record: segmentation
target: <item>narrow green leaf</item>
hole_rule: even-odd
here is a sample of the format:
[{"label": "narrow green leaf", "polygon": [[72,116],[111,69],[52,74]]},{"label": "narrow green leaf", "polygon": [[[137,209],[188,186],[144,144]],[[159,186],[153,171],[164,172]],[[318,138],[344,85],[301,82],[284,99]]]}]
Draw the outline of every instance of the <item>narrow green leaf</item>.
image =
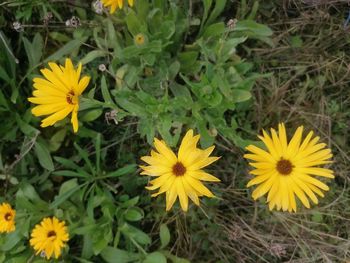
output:
[{"label": "narrow green leaf", "polygon": [[161,247],[159,248],[163,249],[164,248],[169,244],[170,240],[170,232],[166,224],[162,224],[160,227],[160,235]]},{"label": "narrow green leaf", "polygon": [[109,104],[114,105],[114,101],[112,99],[110,95],[105,76],[102,76],[101,81],[101,89],[103,98],[105,102]]},{"label": "narrow green leaf", "polygon": [[80,61],[83,65],[87,64],[93,61],[97,58],[99,57],[103,57],[107,55],[107,52],[102,50],[94,50],[90,52],[85,55]]},{"label": "narrow green leaf", "polygon": [[128,165],[115,171],[110,173],[105,176],[106,177],[110,178],[111,177],[117,177],[121,176],[135,172],[136,166],[135,164],[131,164],[129,165]]},{"label": "narrow green leaf", "polygon": [[72,40],[66,44],[61,48],[53,54],[48,57],[44,60],[44,63],[46,63],[50,61],[54,61],[58,60],[67,55],[71,54],[73,51],[81,46],[83,42],[80,40],[74,39],[76,40]]},{"label": "narrow green leaf", "polygon": [[54,167],[52,159],[49,151],[46,146],[38,142],[35,142],[34,148],[40,164],[42,167],[50,171],[54,171]]},{"label": "narrow green leaf", "polygon": [[61,195],[56,196],[55,200],[50,204],[49,209],[54,209],[56,208],[65,201],[69,198],[81,188],[88,183],[83,183],[85,184],[78,185],[71,189],[65,192]]}]

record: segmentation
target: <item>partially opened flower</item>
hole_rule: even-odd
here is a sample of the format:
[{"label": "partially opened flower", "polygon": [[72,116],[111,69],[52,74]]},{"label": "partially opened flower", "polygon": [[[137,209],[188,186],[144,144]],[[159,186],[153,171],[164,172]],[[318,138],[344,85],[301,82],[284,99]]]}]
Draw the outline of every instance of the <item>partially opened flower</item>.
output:
[{"label": "partially opened flower", "polygon": [[36,225],[31,234],[30,244],[36,251],[36,255],[40,254],[44,255],[48,259],[54,256],[57,259],[61,255],[61,251],[64,246],[69,239],[69,235],[67,231],[67,228],[64,221],[60,221],[55,217],[50,218],[44,218],[41,223]]},{"label": "partially opened flower", "polygon": [[275,129],[271,129],[271,137],[263,130],[263,136],[258,136],[266,146],[266,150],[250,144],[246,149],[252,153],[243,155],[246,159],[253,160],[250,164],[255,169],[249,172],[256,177],[249,181],[247,187],[255,185],[259,185],[253,192],[252,196],[254,200],[268,193],[267,198],[270,211],[275,207],[280,210],[292,212],[297,210],[297,206],[295,196],[297,196],[305,207],[310,208],[309,197],[315,204],[319,204],[316,194],[321,197],[325,196],[321,190],[327,191],[330,187],[314,177],[317,176],[329,178],[334,178],[333,171],[329,169],[316,167],[320,165],[331,163],[330,159],[332,156],[331,150],[327,148],[325,143],[318,143],[319,137],[313,137],[313,133],[311,130],[302,142],[303,126],[299,127],[289,142],[288,141],[286,131],[284,124],[279,124],[278,135]]},{"label": "partially opened flower", "polygon": [[197,148],[197,144],[200,137],[199,135],[193,136],[193,130],[189,130],[186,134],[182,141],[177,155],[167,146],[165,142],[154,138],[155,151],[151,150],[151,156],[145,156],[141,158],[149,166],[140,166],[143,170],[142,174],[156,177],[156,179],[150,181],[151,186],[145,187],[149,190],[155,190],[159,188],[157,193],[152,194],[153,197],[160,195],[158,194],[166,193],[166,210],[169,211],[179,196],[181,207],[183,211],[188,211],[188,198],[190,198],[195,204],[199,206],[199,196],[215,197],[209,189],[203,185],[202,181],[219,182],[219,179],[204,171],[202,169],[219,159],[219,157],[209,157],[215,147],[212,146],[204,150]]},{"label": "partially opened flower", "polygon": [[13,209],[12,208],[10,204],[6,203],[2,203],[0,206],[0,233],[8,233],[10,232],[15,231],[15,219],[16,211]]},{"label": "partially opened flower", "polygon": [[[126,0],[101,0],[102,4],[106,7],[109,7],[110,5],[110,12],[111,14],[115,12],[117,8],[122,9],[124,5],[124,1]],[[128,5],[132,7],[134,3],[134,0],[128,0]]]},{"label": "partially opened flower", "polygon": [[45,127],[53,125],[64,118],[71,113],[71,124],[72,122],[74,132],[78,132],[78,120],[77,116],[79,108],[79,97],[88,85],[91,77],[85,76],[80,79],[82,66],[81,62],[75,70],[72,62],[68,57],[65,62],[65,66],[60,66],[55,63],[51,62],[48,63],[51,69],[42,69],[41,72],[45,78],[33,78],[34,85],[33,97],[28,98],[29,101],[35,104],[39,104],[39,106],[34,107],[32,110],[33,115],[38,116],[51,115],[42,120],[41,127]]}]

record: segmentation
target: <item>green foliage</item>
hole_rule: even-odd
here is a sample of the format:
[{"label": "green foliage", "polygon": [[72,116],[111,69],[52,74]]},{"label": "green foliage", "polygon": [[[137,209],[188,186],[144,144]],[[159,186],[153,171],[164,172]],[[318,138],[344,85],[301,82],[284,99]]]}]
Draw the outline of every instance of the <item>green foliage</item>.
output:
[{"label": "green foliage", "polygon": [[[254,22],[251,17],[243,18],[234,25],[227,25],[225,14],[233,9],[232,3],[226,0],[180,1],[136,1],[133,8],[127,7],[113,15],[96,15],[86,1],[67,1],[19,0],[0,3],[0,111],[3,126],[0,130],[0,163],[1,201],[10,202],[16,209],[16,231],[7,235],[0,235],[0,262],[46,262],[29,247],[28,242],[32,228],[44,217],[53,216],[66,221],[69,228],[70,240],[60,260],[54,262],[123,262],[160,262],[189,263],[172,249],[175,234],[174,227],[162,221],[165,216],[164,206],[153,211],[148,193],[144,194],[143,189],[147,181],[140,176],[137,168],[139,156],[147,152],[155,136],[164,138],[170,146],[176,146],[185,129],[194,128],[200,135],[203,148],[213,144],[218,134],[239,147],[243,147],[249,142],[240,128],[241,123],[250,131],[252,125],[244,119],[252,105],[251,92],[256,80],[266,76],[256,72],[254,64],[244,58],[246,42],[253,38],[269,44],[269,38],[272,33],[268,27]],[[40,76],[40,72],[51,60],[62,64],[67,56],[83,64],[83,75],[90,75],[92,80],[86,92],[80,99],[79,132],[74,135],[68,119],[44,129],[40,128],[40,119],[31,115],[29,98],[33,90],[33,78]],[[74,15],[80,18],[82,24],[76,28],[67,27],[64,21]],[[22,23],[22,27],[16,33],[7,21],[9,16]],[[41,22],[53,13],[53,18],[45,24]],[[208,207],[217,205],[213,201]]]}]

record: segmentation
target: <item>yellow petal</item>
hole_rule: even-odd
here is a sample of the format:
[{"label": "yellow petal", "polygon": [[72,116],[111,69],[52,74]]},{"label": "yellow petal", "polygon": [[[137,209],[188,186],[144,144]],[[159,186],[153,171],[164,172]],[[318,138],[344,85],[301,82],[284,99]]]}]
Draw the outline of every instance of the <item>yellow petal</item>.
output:
[{"label": "yellow petal", "polygon": [[247,187],[253,186],[254,185],[259,184],[265,181],[275,174],[277,172],[271,172],[266,174],[258,176],[257,176],[249,181],[247,185]]},{"label": "yellow petal", "polygon": [[293,191],[301,201],[305,207],[310,208],[310,204],[305,194],[304,193],[294,181],[293,177],[290,177],[290,186]]},{"label": "yellow petal", "polygon": [[255,163],[250,163],[248,164],[254,167],[254,168],[270,170],[274,170],[276,166],[276,163],[264,162],[259,162]]},{"label": "yellow petal", "polygon": [[219,157],[208,157],[206,158],[201,160],[189,166],[188,169],[190,171],[194,171],[205,167],[218,160],[219,159],[221,158]]},{"label": "yellow petal", "polygon": [[[177,191],[176,182],[174,182],[174,183],[166,193],[166,211],[169,211],[171,209],[177,198]],[[176,180],[179,178],[174,179]]]},{"label": "yellow petal", "polygon": [[274,183],[275,183],[277,175],[276,177],[276,175],[269,178],[269,179],[261,184],[253,191],[252,196],[254,200],[255,200],[264,195],[269,191]]},{"label": "yellow petal", "polygon": [[161,154],[167,159],[171,162],[175,163],[177,162],[177,158],[176,156],[171,149],[169,149],[167,145],[162,141],[161,141],[156,138],[154,140],[154,145],[157,151]]},{"label": "yellow petal", "polygon": [[297,167],[295,168],[294,168],[296,173],[299,173],[308,174],[320,176],[328,178],[334,178],[334,175],[332,170],[324,168],[314,167],[310,168],[312,167],[307,168]]},{"label": "yellow petal", "polygon": [[296,202],[295,197],[293,190],[289,187],[288,186],[289,200],[289,205],[290,209],[289,212],[293,211],[296,212],[297,210]]},{"label": "yellow petal", "polygon": [[279,157],[281,157],[283,155],[283,151],[281,143],[279,138],[277,134],[275,129],[271,128],[271,132],[273,143],[275,147],[275,149]]},{"label": "yellow petal", "polygon": [[67,116],[72,110],[72,108],[67,107],[57,112],[42,120],[41,127],[45,127],[53,125],[57,122],[61,120]]},{"label": "yellow petal", "polygon": [[279,129],[279,137],[281,145],[283,155],[284,154],[287,152],[287,136],[285,126],[283,123],[281,123],[278,125]]},{"label": "yellow petal", "polygon": [[40,105],[33,108],[32,109],[31,111],[33,115],[37,116],[48,115],[56,112],[61,110],[69,108],[67,103],[63,102],[59,102],[57,103],[45,105]]},{"label": "yellow petal", "polygon": [[301,152],[305,150],[309,143],[313,135],[313,131],[310,131],[304,140],[299,148],[299,152]]},{"label": "yellow petal", "polygon": [[304,191],[315,204],[318,204],[318,200],[316,196],[304,182],[298,178],[294,177],[294,180],[298,185],[302,191]]},{"label": "yellow petal", "polygon": [[183,176],[181,179],[186,193],[189,198],[198,206],[200,205],[198,196],[196,192],[191,186],[190,183],[189,185]]},{"label": "yellow petal", "polygon": [[263,136],[258,136],[264,143],[266,146],[269,152],[270,152],[274,159],[278,160],[281,157],[278,154],[278,153],[275,148],[275,146],[271,137],[269,136],[265,130],[263,130]]},{"label": "yellow petal", "polygon": [[169,177],[167,181],[162,185],[161,185],[159,190],[158,192],[151,195],[153,197],[155,197],[163,193],[168,191],[173,185],[175,181],[176,177],[177,176],[171,176],[173,177]]},{"label": "yellow petal", "polygon": [[210,174],[200,170],[196,170],[198,171],[192,171],[188,172],[189,175],[198,180],[207,181],[216,182],[220,182],[220,179],[219,179],[214,176],[213,176]]},{"label": "yellow petal", "polygon": [[185,181],[194,189],[201,194],[208,197],[214,197],[213,193],[199,181],[189,176],[184,176]]},{"label": "yellow petal", "polygon": [[301,127],[298,127],[294,135],[290,141],[288,145],[287,150],[286,159],[288,159],[292,158],[297,155],[301,141],[303,130],[303,126],[299,126]]},{"label": "yellow petal", "polygon": [[274,197],[275,199],[275,195],[279,194],[280,187],[280,183],[281,179],[282,178],[278,177],[273,184],[269,192],[268,191],[267,201],[270,202]]},{"label": "yellow petal", "polygon": [[74,91],[75,91],[78,96],[82,94],[88,85],[90,81],[90,77],[88,76],[84,76],[79,82],[79,83]]},{"label": "yellow petal", "polygon": [[72,124],[74,133],[77,133],[79,126],[79,124],[77,116],[78,110],[77,111],[78,105],[76,105],[74,110],[72,112],[71,122]]},{"label": "yellow petal", "polygon": [[276,160],[271,154],[253,145],[249,145],[246,149],[247,150],[254,153],[255,154],[264,158],[266,160],[264,161],[271,162],[275,162]]},{"label": "yellow petal", "polygon": [[308,175],[304,174],[299,174],[298,179],[301,179],[299,180],[304,181],[314,185],[325,191],[328,191],[329,189],[329,187],[325,184],[318,180]]},{"label": "yellow petal", "polygon": [[287,182],[287,178],[280,177],[280,189],[282,201],[281,199],[282,206],[282,210],[284,211],[287,211],[289,207],[289,198]]},{"label": "yellow petal", "polygon": [[179,198],[181,207],[184,212],[187,212],[188,208],[188,197],[184,189],[183,182],[182,184],[182,179],[181,177],[176,180],[176,183],[177,191]]},{"label": "yellow petal", "polygon": [[310,163],[316,161],[323,161],[331,158],[332,157],[331,150],[329,149],[324,149],[309,156],[302,159],[302,160],[297,161],[293,162],[297,165],[304,165],[308,163]]}]

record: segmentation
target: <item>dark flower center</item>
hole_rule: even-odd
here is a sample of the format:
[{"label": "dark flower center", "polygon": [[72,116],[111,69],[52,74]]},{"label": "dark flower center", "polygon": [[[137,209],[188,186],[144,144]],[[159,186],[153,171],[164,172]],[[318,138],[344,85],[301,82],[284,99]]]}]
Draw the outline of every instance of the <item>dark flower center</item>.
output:
[{"label": "dark flower center", "polygon": [[76,104],[73,102],[73,98],[75,95],[74,91],[71,91],[67,94],[66,99],[67,103],[72,104]]},{"label": "dark flower center", "polygon": [[181,162],[177,162],[173,167],[173,173],[177,176],[182,176],[186,173],[186,169],[182,163]]},{"label": "dark flower center", "polygon": [[49,231],[47,235],[48,238],[52,237],[56,237],[56,232],[52,230],[53,231]]},{"label": "dark flower center", "polygon": [[12,217],[11,213],[6,213],[4,217],[4,218],[6,221],[10,221],[12,218]]},{"label": "dark flower center", "polygon": [[292,171],[294,166],[292,164],[289,160],[281,159],[281,160],[277,162],[276,168],[279,173],[283,175],[289,175]]}]

